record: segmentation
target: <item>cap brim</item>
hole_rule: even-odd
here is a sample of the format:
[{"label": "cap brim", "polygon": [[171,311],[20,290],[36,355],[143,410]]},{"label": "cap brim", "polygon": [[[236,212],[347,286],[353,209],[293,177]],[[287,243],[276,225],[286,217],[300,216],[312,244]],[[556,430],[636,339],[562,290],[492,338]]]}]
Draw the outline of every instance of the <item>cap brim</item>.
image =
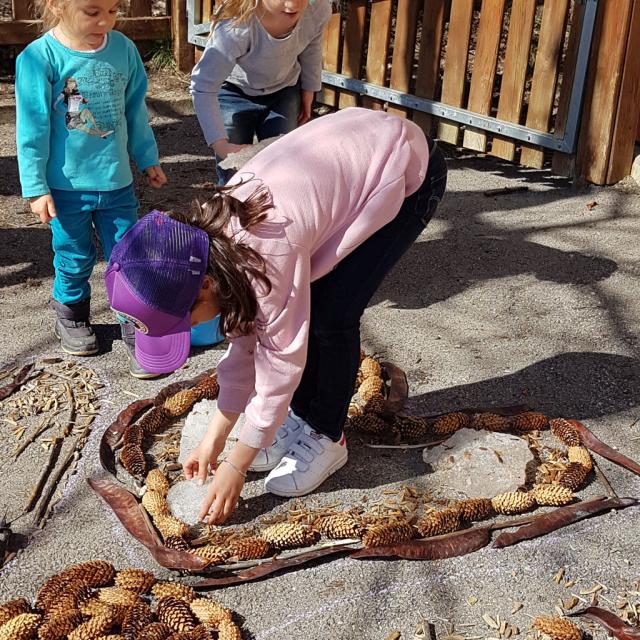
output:
[{"label": "cap brim", "polygon": [[190,316],[188,315],[179,322],[171,331],[161,336],[154,336],[142,333],[136,330],[135,337],[135,356],[138,363],[144,370],[150,373],[170,373],[181,367],[188,358],[190,350]]}]

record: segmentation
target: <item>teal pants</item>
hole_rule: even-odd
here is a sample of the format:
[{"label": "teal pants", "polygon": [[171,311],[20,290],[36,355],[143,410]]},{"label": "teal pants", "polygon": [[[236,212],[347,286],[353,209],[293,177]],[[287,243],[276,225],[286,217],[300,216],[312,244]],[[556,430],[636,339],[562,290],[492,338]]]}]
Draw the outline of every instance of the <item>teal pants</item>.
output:
[{"label": "teal pants", "polygon": [[108,260],[114,246],[137,220],[139,204],[133,189],[133,184],[121,189],[110,191],[69,191],[52,189],[51,193],[56,207],[57,217],[51,220],[52,240],[55,273],[52,298],[64,305],[74,304],[90,297],[91,291],[89,280],[97,258],[97,251],[94,239],[94,228],[100,243],[106,260]]}]

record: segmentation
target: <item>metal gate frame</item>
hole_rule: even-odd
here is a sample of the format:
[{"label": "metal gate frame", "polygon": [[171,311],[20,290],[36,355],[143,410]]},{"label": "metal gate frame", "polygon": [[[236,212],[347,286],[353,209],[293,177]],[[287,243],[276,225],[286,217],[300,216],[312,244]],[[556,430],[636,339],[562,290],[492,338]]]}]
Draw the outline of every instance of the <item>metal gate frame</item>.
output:
[{"label": "metal gate frame", "polygon": [[[585,10],[576,63],[576,69],[569,104],[566,127],[562,136],[534,129],[518,124],[479,114],[466,109],[447,105],[441,102],[416,96],[356,79],[341,74],[322,71],[322,80],[325,84],[359,94],[364,95],[502,136],[568,154],[576,153],[582,105],[586,84],[591,47],[593,40],[598,7],[600,0],[575,0],[576,5],[585,4]],[[211,22],[195,24],[195,0],[187,0],[188,42],[204,48],[210,31]]]}]

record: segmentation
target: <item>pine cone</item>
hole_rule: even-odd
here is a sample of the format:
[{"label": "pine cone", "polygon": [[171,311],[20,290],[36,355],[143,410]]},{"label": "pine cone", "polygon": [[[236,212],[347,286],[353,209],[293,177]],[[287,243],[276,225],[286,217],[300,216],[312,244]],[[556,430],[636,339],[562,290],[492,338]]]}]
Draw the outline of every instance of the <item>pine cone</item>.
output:
[{"label": "pine cone", "polygon": [[219,387],[216,374],[204,378],[200,381],[198,383],[195,388],[199,399],[215,399],[218,397]]},{"label": "pine cone", "polygon": [[153,586],[151,591],[153,596],[157,599],[171,597],[183,600],[188,603],[192,601],[196,598],[196,593],[194,589],[187,585],[175,582],[158,582]]},{"label": "pine cone", "polygon": [[549,636],[554,640],[581,640],[583,634],[581,630],[574,624],[570,621],[564,618],[554,617],[537,617],[532,623],[532,627],[540,632]]},{"label": "pine cone", "polygon": [[172,418],[171,414],[166,409],[163,405],[152,407],[137,423],[146,437],[159,432],[171,422]]},{"label": "pine cone", "polygon": [[147,626],[136,636],[136,640],[166,640],[173,634],[173,630],[167,624],[160,622],[153,622]]},{"label": "pine cone", "polygon": [[569,446],[567,452],[569,463],[579,463],[589,471],[593,470],[593,461],[588,449],[582,446]]},{"label": "pine cone", "polygon": [[227,550],[228,557],[233,558],[239,561],[264,558],[270,554],[270,546],[268,542],[261,538],[253,536],[235,539],[228,545]]},{"label": "pine cone", "polygon": [[98,598],[103,602],[116,607],[129,607],[135,605],[140,601],[137,593],[128,590],[117,586],[115,587],[109,587],[101,588],[98,592]]},{"label": "pine cone", "polygon": [[366,413],[362,415],[354,417],[350,421],[351,428],[366,433],[379,434],[389,430],[389,427],[385,421],[374,413]]},{"label": "pine cone", "polygon": [[207,565],[217,564],[221,564],[229,557],[227,549],[216,545],[207,545],[190,550],[192,554],[200,557],[207,561]]},{"label": "pine cone", "polygon": [[159,516],[166,515],[170,515],[170,509],[165,497],[159,492],[151,490],[147,490],[143,495],[141,501],[144,508],[154,519]]},{"label": "pine cone", "polygon": [[189,525],[177,518],[171,515],[163,515],[154,516],[153,520],[154,524],[165,539],[169,537],[186,537],[189,531]]},{"label": "pine cone", "polygon": [[97,595],[96,595],[80,605],[79,609],[84,616],[89,617],[101,617],[110,616],[114,618],[118,617],[116,613],[115,607],[99,599]]},{"label": "pine cone", "polygon": [[351,401],[349,405],[347,414],[347,418],[350,419],[354,418],[358,416],[362,416],[364,412],[362,407],[355,401]]},{"label": "pine cone", "polygon": [[383,395],[379,393],[372,395],[365,403],[362,410],[363,413],[378,414],[384,413],[385,409],[385,399]]},{"label": "pine cone", "polygon": [[118,572],[115,578],[115,584],[122,588],[139,594],[148,593],[156,581],[155,576],[150,572],[140,569],[126,569]]},{"label": "pine cone", "polygon": [[171,417],[178,417],[190,410],[197,400],[197,392],[192,389],[184,389],[169,397],[164,403],[164,408]]},{"label": "pine cone", "polygon": [[429,433],[430,429],[428,421],[424,418],[419,417],[401,416],[394,416],[393,425],[394,431],[398,433],[403,440],[408,440],[415,441],[423,439]]},{"label": "pine cone", "polygon": [[156,468],[150,470],[146,477],[145,482],[148,491],[149,490],[154,491],[165,497],[168,493],[170,487],[169,482],[163,471],[156,467]]},{"label": "pine cone", "polygon": [[242,634],[240,628],[236,624],[231,621],[223,620],[218,627],[218,640],[242,640]]},{"label": "pine cone", "polygon": [[145,473],[146,467],[146,463],[143,450],[140,446],[133,444],[125,445],[120,454],[120,460],[123,466],[129,474],[135,477],[142,477]]},{"label": "pine cone", "polygon": [[469,427],[471,420],[470,416],[468,414],[461,412],[452,412],[438,417],[433,424],[432,430],[435,435],[442,436],[448,436],[460,429]]},{"label": "pine cone", "polygon": [[1,626],[18,615],[31,612],[31,607],[28,601],[24,597],[19,597],[7,602],[0,606],[0,626]]},{"label": "pine cone", "polygon": [[135,446],[142,447],[143,442],[145,434],[143,429],[140,424],[130,424],[125,430],[123,436],[123,442],[125,446]]},{"label": "pine cone", "polygon": [[545,429],[548,423],[547,417],[543,413],[532,411],[527,411],[514,415],[511,419],[511,426],[514,431],[518,433],[525,433]]},{"label": "pine cone", "polygon": [[36,637],[41,618],[40,614],[25,613],[21,613],[7,621],[0,629],[0,640],[30,640]]},{"label": "pine cone", "polygon": [[108,635],[99,637],[99,640],[124,640],[123,636],[119,634],[110,634]]},{"label": "pine cone", "polygon": [[197,623],[194,615],[188,603],[179,598],[168,596],[160,599],[157,604],[156,613],[159,621],[165,623],[174,631],[179,632],[190,631],[194,629]]},{"label": "pine cone", "polygon": [[183,537],[179,536],[169,536],[164,539],[164,546],[171,549],[178,550],[182,550],[186,551],[190,549],[190,545]]},{"label": "pine cone", "polygon": [[278,550],[310,546],[316,544],[320,536],[318,532],[299,524],[283,523],[277,523],[264,529],[260,535]]},{"label": "pine cone", "polygon": [[80,625],[68,635],[68,640],[93,640],[105,635],[110,631],[114,624],[113,618],[109,616],[100,616],[96,617],[93,617],[86,622]]},{"label": "pine cone", "polygon": [[510,428],[510,423],[509,419],[501,415],[489,412],[475,413],[471,420],[471,428],[478,430],[485,430],[495,432],[507,432]]},{"label": "pine cone", "polygon": [[583,484],[589,474],[589,470],[579,463],[575,462],[570,462],[560,476],[557,482],[560,486],[565,487],[573,491],[578,490]]},{"label": "pine cone", "polygon": [[200,624],[195,627],[194,629],[186,634],[187,638],[184,640],[212,640],[212,635],[210,629],[206,625]]},{"label": "pine cone", "polygon": [[566,446],[581,446],[581,439],[578,430],[564,418],[555,418],[549,421],[552,434],[562,442]]},{"label": "pine cone", "polygon": [[350,515],[337,514],[335,515],[327,516],[320,519],[314,526],[315,529],[329,538],[334,539],[345,539],[360,538],[362,534],[362,524],[358,519]]},{"label": "pine cone", "polygon": [[541,484],[543,485],[535,485],[533,489],[530,492],[536,501],[538,505],[545,506],[559,506],[571,503],[575,499],[571,489],[558,485]]},{"label": "pine cone", "polygon": [[359,387],[357,392],[359,397],[365,402],[371,399],[373,396],[381,394],[384,385],[383,380],[379,377],[370,377],[363,380]]},{"label": "pine cone", "polygon": [[146,627],[154,621],[154,616],[149,605],[144,602],[139,602],[130,608],[123,617],[121,632],[125,640],[136,640],[140,631]]},{"label": "pine cone", "polygon": [[208,598],[198,598],[190,603],[191,610],[200,622],[204,624],[217,627],[223,620],[232,621],[232,612],[218,603]]},{"label": "pine cone", "polygon": [[421,537],[430,537],[452,532],[457,530],[461,524],[460,520],[461,516],[459,510],[454,507],[430,513],[424,516],[416,522],[416,527]]},{"label": "pine cone", "polygon": [[401,543],[410,540],[416,536],[416,531],[407,521],[402,522],[394,522],[387,524],[375,525],[365,532],[362,538],[364,547],[375,547]]},{"label": "pine cone", "polygon": [[38,630],[38,636],[39,640],[60,640],[65,637],[81,624],[83,620],[82,613],[78,610],[68,610],[48,620],[44,621]]},{"label": "pine cone", "polygon": [[533,496],[526,492],[507,492],[499,495],[492,498],[492,505],[496,512],[500,514],[509,515],[523,513],[535,507],[536,502]]},{"label": "pine cone", "polygon": [[381,378],[382,370],[381,365],[373,358],[367,355],[360,364],[359,369],[362,375],[363,380],[368,378],[373,377]]},{"label": "pine cone", "polygon": [[59,574],[64,579],[81,582],[88,587],[95,588],[105,586],[111,584],[116,574],[115,568],[111,563],[101,560],[94,560],[72,565]]},{"label": "pine cone", "polygon": [[475,522],[487,519],[492,517],[496,514],[490,498],[469,498],[457,502],[453,508],[456,508],[460,514],[461,519],[470,522]]}]

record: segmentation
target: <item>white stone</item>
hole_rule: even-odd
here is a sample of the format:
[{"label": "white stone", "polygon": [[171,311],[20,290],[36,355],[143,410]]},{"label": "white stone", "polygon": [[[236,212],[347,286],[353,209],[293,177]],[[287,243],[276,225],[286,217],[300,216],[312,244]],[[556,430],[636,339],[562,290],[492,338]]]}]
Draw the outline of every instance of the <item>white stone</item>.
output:
[{"label": "white stone", "polygon": [[533,463],[534,457],[525,440],[515,435],[467,429],[460,429],[445,442],[432,448],[424,448],[423,459],[429,466],[432,471],[429,477],[429,485],[441,495],[453,499],[459,499],[467,497],[491,497],[497,494],[515,490],[525,483],[527,464]]}]

